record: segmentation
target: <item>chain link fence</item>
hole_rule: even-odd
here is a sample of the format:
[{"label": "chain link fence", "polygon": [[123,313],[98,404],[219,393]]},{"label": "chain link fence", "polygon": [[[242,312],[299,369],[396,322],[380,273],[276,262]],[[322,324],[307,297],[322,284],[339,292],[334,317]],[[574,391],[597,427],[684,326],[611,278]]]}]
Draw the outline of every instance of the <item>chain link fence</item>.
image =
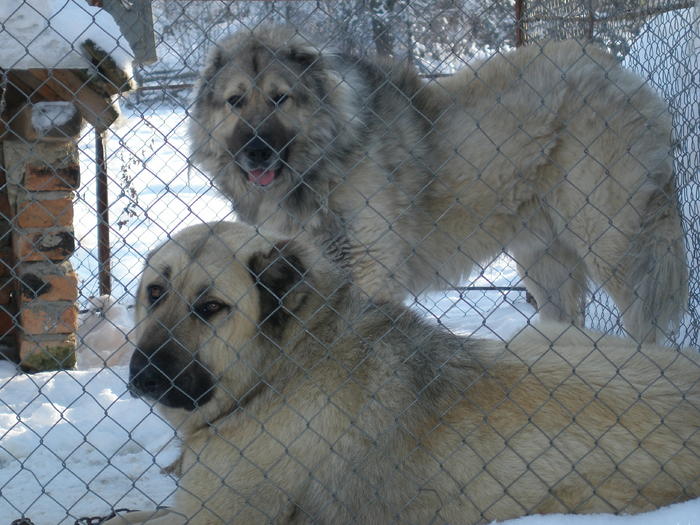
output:
[{"label": "chain link fence", "polygon": [[[12,0],[0,6],[0,523],[103,523],[116,508],[146,510],[145,516],[120,511],[136,524],[155,517],[158,506],[185,513],[190,521],[161,508],[161,519],[175,523],[475,523],[549,512],[637,512],[700,496],[700,359],[680,346],[698,348],[698,166],[700,165],[700,36],[697,7],[692,2]],[[625,180],[578,185],[584,160],[560,162],[559,152],[523,122],[547,107],[557,90],[524,72],[537,63],[544,73],[553,65],[562,79],[575,76],[591,56],[606,66],[616,89],[615,66],[591,52],[566,70],[546,43],[572,38],[605,47],[665,100],[672,114],[674,184],[665,185],[657,214],[642,226],[671,216],[677,199],[686,254],[657,255],[667,261],[687,257],[689,301],[678,327],[663,326],[658,342],[672,348],[639,347],[622,315],[641,299],[635,282],[626,286],[635,292],[626,304],[612,284],[657,272],[652,243],[669,241],[672,229],[656,231],[627,249],[598,241],[621,228],[621,215],[637,208],[649,181],[663,176],[646,167],[638,190],[624,188]],[[217,56],[223,37],[292,27],[295,63],[280,55],[262,70],[211,74],[208,83],[197,87],[204,63],[239,63],[238,49]],[[583,95],[584,104],[557,129],[588,151],[614,140],[620,107],[600,106],[615,90]],[[562,179],[541,190],[535,207],[508,200],[528,179],[490,187],[485,174],[500,164],[525,177],[516,157],[535,145],[563,174]],[[576,237],[578,218],[559,216],[555,195],[572,185],[604,220],[604,230],[590,238],[575,240],[585,255],[571,256],[559,239]],[[539,50],[521,65],[506,57],[502,70],[521,66],[512,83],[532,107],[516,109],[489,84],[489,64],[521,47]],[[449,180],[455,158],[478,174],[472,192],[498,194],[498,209],[481,210],[455,198]],[[657,140],[627,144],[633,164],[664,141],[640,100],[645,87],[630,88],[620,104],[632,104],[639,116],[623,129],[651,129]],[[466,250],[474,231],[455,241],[446,229],[452,215],[475,217],[491,256],[477,258]],[[348,64],[334,86],[321,95],[303,82],[322,60]],[[531,328],[544,316],[575,319],[596,332]],[[473,71],[466,85],[489,104],[474,106],[454,94],[460,71]],[[430,190],[453,199],[432,217],[416,204]],[[260,226],[261,235],[196,225],[242,219]],[[520,216],[508,242],[493,229],[504,207]],[[278,177],[275,161],[297,182],[286,194],[263,188]],[[462,148],[481,133],[495,146],[493,159]],[[242,193],[216,176],[241,168],[251,188]],[[408,91],[394,64],[410,65],[422,82]],[[290,153],[305,139],[321,175]],[[227,134],[232,113],[253,133],[239,140]],[[589,118],[612,123],[596,136],[578,135]],[[325,143],[320,124],[308,124],[335,114],[335,137]],[[613,180],[624,155],[596,160]],[[477,259],[471,272],[456,280],[453,260]],[[448,124],[453,117],[476,123],[466,139]],[[409,131],[408,108],[417,108],[428,127]],[[405,216],[422,216],[415,238],[406,240]],[[279,203],[242,207],[252,196],[277,195]],[[683,290],[663,290],[658,282],[653,293],[670,301],[683,299]],[[364,283],[360,268],[380,269],[378,286]],[[229,111],[211,120],[209,101],[220,98]],[[319,241],[315,230],[332,223],[342,233]],[[366,207],[338,204],[338,195],[360,195]],[[544,242],[541,257],[554,258],[542,274],[533,246]],[[260,118],[243,105],[246,97],[269,109]],[[244,419],[254,437],[238,434],[229,419]],[[413,181],[414,162],[431,175],[428,182]],[[409,243],[412,249],[394,260],[383,256]],[[550,207],[551,224],[537,223],[540,208]],[[606,209],[619,185],[628,197]],[[508,149],[520,131],[529,137],[522,147]],[[303,100],[313,109],[284,117]],[[440,266],[426,269],[412,263],[433,258]],[[216,164],[214,152],[227,149],[229,161]],[[428,144],[454,152],[440,160]],[[604,279],[593,268],[619,266]],[[364,237],[357,221],[382,235]],[[280,236],[269,225],[295,224]],[[290,201],[310,216],[288,214]],[[232,91],[213,93],[227,77]],[[370,105],[384,95],[385,114]],[[360,76],[375,83],[357,92]],[[356,133],[351,142],[339,144],[344,133]],[[325,187],[315,177],[337,177]],[[272,71],[274,89],[261,80]],[[602,334],[623,335],[620,345]],[[344,107],[324,114],[330,102]],[[356,173],[380,173],[382,181]],[[384,202],[398,202],[390,215]],[[423,283],[440,281],[437,292]]]}]

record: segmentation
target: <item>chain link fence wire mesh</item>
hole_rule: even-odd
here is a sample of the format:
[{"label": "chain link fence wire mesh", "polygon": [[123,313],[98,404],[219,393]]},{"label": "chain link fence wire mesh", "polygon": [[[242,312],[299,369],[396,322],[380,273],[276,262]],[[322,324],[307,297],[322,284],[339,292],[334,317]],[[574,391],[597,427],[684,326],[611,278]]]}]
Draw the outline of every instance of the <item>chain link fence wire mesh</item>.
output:
[{"label": "chain link fence wire mesh", "polygon": [[[178,485],[177,461],[183,443],[175,425],[148,402],[131,398],[126,389],[135,334],[134,307],[139,279],[149,252],[184,228],[207,222],[237,219],[230,202],[213,187],[209,176],[192,163],[188,125],[193,109],[194,85],[208,56],[224,36],[270,24],[291,26],[324,48],[371,61],[381,58],[411,64],[427,82],[449,76],[475,62],[523,45],[537,46],[568,38],[595,42],[611,51],[623,66],[640,74],[668,103],[673,121],[673,158],[690,274],[688,311],[667,344],[698,347],[700,280],[698,270],[700,131],[700,36],[697,7],[690,1],[590,1],[354,0],[349,2],[153,0],[152,20],[144,14],[128,19],[150,2],[59,0],[11,0],[0,6],[1,133],[0,166],[4,177],[0,199],[0,351],[7,360],[0,369],[0,524],[25,516],[38,524],[72,523],[84,516],[107,515],[114,508],[147,509],[171,504]],[[538,318],[512,254],[504,253],[446,289],[409,298],[405,303],[433,325],[443,325],[457,334],[505,341]],[[624,334],[617,307],[600,285],[592,285],[585,309],[585,325],[605,333]],[[126,40],[125,24],[143,36],[153,31],[156,62],[129,65],[132,55],[148,56],[147,44]],[[673,403],[653,416],[672,419]],[[18,361],[35,374],[21,374],[12,363]],[[682,394],[693,387],[677,385],[679,414]],[[690,497],[698,478],[684,487]],[[659,460],[662,472],[672,459]],[[525,504],[522,515],[534,510]]]}]

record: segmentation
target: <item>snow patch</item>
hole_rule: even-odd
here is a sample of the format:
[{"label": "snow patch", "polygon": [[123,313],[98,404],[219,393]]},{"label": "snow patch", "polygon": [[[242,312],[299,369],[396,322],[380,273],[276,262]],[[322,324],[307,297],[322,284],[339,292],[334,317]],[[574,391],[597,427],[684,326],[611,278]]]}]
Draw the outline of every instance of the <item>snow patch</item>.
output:
[{"label": "snow patch", "polygon": [[178,456],[178,444],[173,429],[156,414],[148,403],[131,397],[127,392],[128,369],[124,367],[97,370],[50,372],[28,375],[19,373],[12,363],[0,361],[0,501],[0,522],[9,522],[23,515],[32,519],[35,525],[72,525],[78,517],[107,514],[111,507],[147,508],[166,502],[175,489],[175,481],[170,477],[160,473],[160,468],[169,464]]},{"label": "snow patch", "polygon": [[80,314],[78,331],[77,368],[81,370],[111,366],[128,365],[134,346],[128,337],[134,325],[132,311],[109,296],[104,295],[99,297],[88,297],[88,308]]},{"label": "snow patch", "polygon": [[33,128],[41,133],[45,134],[54,127],[62,126],[71,120],[76,117],[77,110],[75,106],[72,102],[56,101],[50,102],[37,102],[33,104],[31,120]]},{"label": "snow patch", "polygon": [[696,525],[700,524],[700,499],[672,505],[656,511],[634,515],[626,515],[618,516],[607,514],[579,515],[567,515],[557,514],[544,516],[540,515],[499,522],[503,525]]},{"label": "snow patch", "polygon": [[85,0],[3,0],[0,4],[0,42],[0,69],[68,68],[86,69],[91,67],[91,62],[83,55],[82,44],[89,39],[107,53],[128,76],[132,76],[131,63],[134,57],[133,51],[110,14],[102,9],[89,6]]}]

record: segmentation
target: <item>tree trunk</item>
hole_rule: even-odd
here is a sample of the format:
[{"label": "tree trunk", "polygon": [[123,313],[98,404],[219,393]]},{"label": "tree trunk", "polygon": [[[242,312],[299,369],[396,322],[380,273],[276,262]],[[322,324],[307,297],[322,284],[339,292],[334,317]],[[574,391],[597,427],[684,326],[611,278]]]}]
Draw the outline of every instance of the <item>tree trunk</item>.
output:
[{"label": "tree trunk", "polygon": [[385,56],[393,56],[393,38],[391,28],[392,21],[390,16],[393,12],[395,4],[395,0],[370,0],[369,8],[371,13],[373,38],[378,55]]}]

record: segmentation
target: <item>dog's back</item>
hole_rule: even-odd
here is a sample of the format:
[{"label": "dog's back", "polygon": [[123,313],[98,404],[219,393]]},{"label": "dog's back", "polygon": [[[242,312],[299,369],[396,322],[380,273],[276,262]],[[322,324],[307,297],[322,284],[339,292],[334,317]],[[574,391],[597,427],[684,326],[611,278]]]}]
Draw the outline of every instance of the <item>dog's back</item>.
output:
[{"label": "dog's back", "polygon": [[[390,331],[397,337],[393,349],[388,334],[381,336],[388,355],[376,355],[376,377],[361,389],[377,406],[369,414],[386,413],[387,420],[382,422],[384,445],[369,464],[360,461],[352,466],[374,472],[378,486],[383,475],[393,478],[378,501],[388,505],[391,512],[428,522],[432,512],[451,523],[473,523],[482,519],[503,519],[529,513],[574,512],[578,513],[611,512],[633,513],[700,496],[700,359],[696,351],[682,352],[654,346],[639,347],[627,341],[559,324],[529,328],[505,345],[499,342],[457,338],[404,315],[404,321]],[[380,457],[389,458],[381,475],[376,471]],[[385,395],[375,401],[378,392],[391,392],[396,398]],[[396,465],[404,465],[399,475]],[[370,421],[363,426],[374,429]]]},{"label": "dog's back", "polygon": [[[458,177],[450,184],[450,169],[441,170],[446,195],[458,195],[468,214],[455,207],[450,210],[455,219],[441,218],[442,227],[461,242],[458,251],[464,249],[460,233],[465,231],[476,240],[474,251],[507,247],[518,264],[521,276],[536,300],[544,319],[582,322],[588,279],[603,287],[621,311],[627,332],[638,341],[661,341],[678,325],[686,309],[688,289],[688,272],[671,153],[671,119],[664,100],[637,75],[622,68],[614,58],[594,45],[568,41],[528,46],[472,64],[450,78],[436,80],[435,95],[454,107],[450,114],[452,132],[446,133],[478,169],[466,186]],[[454,171],[462,177],[469,172],[452,159]],[[506,187],[500,185],[505,173],[517,173]],[[427,252],[435,252],[435,246],[425,246]],[[465,185],[468,191],[460,194],[460,187]]]},{"label": "dog's back", "polygon": [[[251,416],[251,421],[265,421],[265,430],[287,444],[287,460],[313,466],[309,472],[315,481],[299,494],[298,505],[315,521],[338,523],[430,522],[436,516],[450,523],[476,523],[483,520],[504,519],[531,513],[573,512],[577,513],[614,512],[634,513],[700,496],[700,359],[697,354],[650,346],[640,347],[627,341],[556,324],[528,328],[509,343],[458,337],[421,319],[409,310],[385,305],[368,309],[365,305],[342,309],[331,323],[322,315],[307,328],[313,336],[300,339],[291,354],[312,356],[310,361],[292,359],[310,373],[297,374],[280,395],[267,398]],[[276,479],[281,488],[292,480],[284,477]],[[284,438],[271,429],[284,428]]]},{"label": "dog's back", "polygon": [[529,327],[507,344],[503,359],[494,363],[494,370],[511,372],[493,375],[504,395],[493,408],[486,407],[482,441],[494,454],[489,470],[506,474],[499,482],[515,500],[530,512],[546,513],[557,512],[616,512],[633,513],[700,496],[700,358],[695,350],[683,352],[655,346],[639,346],[624,339],[581,330],[565,325],[554,324]]}]

